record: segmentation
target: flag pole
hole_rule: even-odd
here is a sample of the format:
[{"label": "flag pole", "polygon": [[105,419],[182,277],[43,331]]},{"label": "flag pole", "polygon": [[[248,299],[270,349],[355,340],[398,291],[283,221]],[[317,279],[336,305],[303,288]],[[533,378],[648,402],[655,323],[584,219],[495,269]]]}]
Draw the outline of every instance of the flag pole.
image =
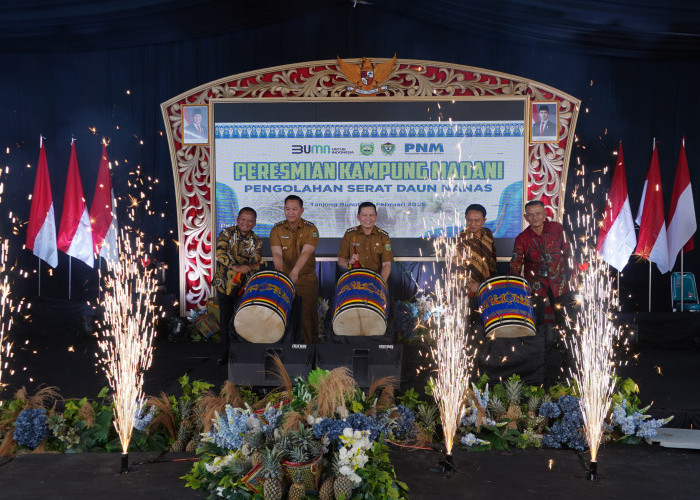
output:
[{"label": "flag pole", "polygon": [[620,272],[621,271],[617,270],[617,286],[618,306],[618,312],[621,312],[620,290]]},{"label": "flag pole", "polygon": [[71,287],[72,267],[72,258],[69,254],[69,274],[68,293],[68,300],[71,300]]},{"label": "flag pole", "polygon": [[41,258],[38,257],[38,295],[40,298],[41,294]]},{"label": "flag pole", "polygon": [[652,277],[652,263],[653,262],[649,261],[649,275],[648,296],[648,312],[651,312],[651,295],[652,287],[651,283]]},{"label": "flag pole", "polygon": [[680,311],[683,312],[684,310],[684,251],[685,250],[681,249],[681,275],[680,294],[681,298],[680,307]]}]

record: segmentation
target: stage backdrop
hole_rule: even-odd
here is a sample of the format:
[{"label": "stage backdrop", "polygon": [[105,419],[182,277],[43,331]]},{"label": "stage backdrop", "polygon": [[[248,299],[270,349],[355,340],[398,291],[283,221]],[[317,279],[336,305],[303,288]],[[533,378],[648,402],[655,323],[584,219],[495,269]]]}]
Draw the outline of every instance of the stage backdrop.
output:
[{"label": "stage backdrop", "polygon": [[[212,244],[221,228],[234,224],[238,209],[247,205],[259,210],[256,234],[266,238],[272,225],[283,218],[283,198],[296,193],[305,200],[305,217],[317,224],[321,237],[317,255],[334,256],[345,228],[356,225],[356,205],[369,199],[378,205],[378,225],[390,232],[398,259],[426,258],[430,249],[424,238],[442,232],[441,216],[461,220],[464,208],[471,203],[481,203],[488,209],[487,225],[495,232],[499,257],[509,257],[513,239],[523,227],[522,206],[527,199],[543,199],[551,218],[561,221],[569,157],[580,103],[576,98],[537,82],[477,68],[395,58],[308,62],[236,75],[205,84],[161,104],[171,153],[177,199],[180,249],[180,300],[182,312],[203,304],[210,295],[214,261]],[[461,229],[448,223],[449,234]]]}]

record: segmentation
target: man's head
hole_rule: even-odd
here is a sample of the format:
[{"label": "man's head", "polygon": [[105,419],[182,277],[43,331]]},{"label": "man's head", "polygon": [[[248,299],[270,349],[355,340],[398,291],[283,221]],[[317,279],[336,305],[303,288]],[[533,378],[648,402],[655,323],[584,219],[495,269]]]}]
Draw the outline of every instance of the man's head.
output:
[{"label": "man's head", "polygon": [[544,222],[546,219],[546,213],[544,205],[542,201],[538,200],[532,200],[525,205],[525,218],[533,229],[538,230],[543,227]]},{"label": "man's head", "polygon": [[544,122],[548,120],[549,116],[549,110],[548,106],[542,105],[538,107],[538,111],[539,117],[540,122]]},{"label": "man's head", "polygon": [[256,224],[257,213],[253,208],[249,207],[244,207],[239,211],[237,219],[237,226],[240,231],[243,235],[247,235],[254,227]]},{"label": "man's head", "polygon": [[292,224],[296,224],[300,221],[301,217],[304,212],[303,204],[303,200],[298,196],[294,195],[290,195],[285,198],[284,208],[285,218],[288,222]]},{"label": "man's head", "polygon": [[478,235],[480,232],[486,220],[486,208],[479,204],[470,204],[465,211],[465,216],[467,228],[470,233]]},{"label": "man's head", "polygon": [[364,202],[359,205],[357,218],[364,231],[365,230],[371,231],[376,224],[377,216],[376,206],[370,202]]},{"label": "man's head", "polygon": [[193,111],[192,116],[192,120],[195,125],[199,125],[201,123],[203,116],[202,111],[198,109],[197,109]]}]

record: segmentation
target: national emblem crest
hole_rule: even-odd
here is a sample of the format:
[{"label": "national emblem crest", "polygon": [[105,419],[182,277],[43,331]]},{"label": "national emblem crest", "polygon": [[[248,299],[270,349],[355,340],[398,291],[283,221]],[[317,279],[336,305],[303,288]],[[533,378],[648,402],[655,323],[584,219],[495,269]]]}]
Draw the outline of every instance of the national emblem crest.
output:
[{"label": "national emblem crest", "polygon": [[364,95],[370,95],[378,93],[381,90],[386,90],[388,86],[381,84],[387,79],[394,69],[396,65],[396,54],[390,61],[374,64],[367,58],[362,58],[360,64],[352,64],[337,58],[340,71],[352,85],[346,87],[348,91]]}]

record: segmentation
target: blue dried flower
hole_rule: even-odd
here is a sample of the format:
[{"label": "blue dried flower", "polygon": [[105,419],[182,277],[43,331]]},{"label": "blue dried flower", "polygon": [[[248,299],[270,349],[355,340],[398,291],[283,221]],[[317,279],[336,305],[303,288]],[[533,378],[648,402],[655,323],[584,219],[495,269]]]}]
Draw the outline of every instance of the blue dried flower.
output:
[{"label": "blue dried flower", "polygon": [[213,422],[212,430],[205,434],[205,439],[214,443],[221,448],[231,450],[237,450],[242,446],[244,437],[247,430],[247,421],[250,416],[250,411],[232,407],[228,404],[225,409],[225,416],[217,414]]},{"label": "blue dried flower", "polygon": [[394,422],[394,434],[397,438],[404,439],[413,437],[415,433],[414,423],[416,418],[414,412],[405,406],[403,405],[398,405],[396,410],[399,415]]},{"label": "blue dried flower", "polygon": [[32,449],[36,448],[49,434],[46,413],[46,409],[41,408],[37,409],[26,409],[20,412],[15,422],[14,439],[19,445],[26,446]]},{"label": "blue dried flower", "polygon": [[135,416],[134,424],[134,428],[140,431],[144,431],[148,426],[154,417],[156,408],[152,405],[149,407],[148,412],[145,412],[146,408],[146,405],[141,405],[137,410]]},{"label": "blue dried flower", "polygon": [[571,413],[580,412],[580,404],[579,399],[573,396],[568,395],[564,395],[559,398],[558,403],[564,413]]},{"label": "blue dried flower", "polygon": [[339,420],[324,418],[321,422],[314,424],[313,429],[314,435],[320,440],[324,435],[331,441],[339,442],[338,438],[346,427],[350,427],[350,425],[343,420]]},{"label": "blue dried flower", "polygon": [[540,405],[539,410],[539,416],[550,418],[557,418],[561,415],[561,411],[559,407],[556,403],[550,402],[545,402]]}]

